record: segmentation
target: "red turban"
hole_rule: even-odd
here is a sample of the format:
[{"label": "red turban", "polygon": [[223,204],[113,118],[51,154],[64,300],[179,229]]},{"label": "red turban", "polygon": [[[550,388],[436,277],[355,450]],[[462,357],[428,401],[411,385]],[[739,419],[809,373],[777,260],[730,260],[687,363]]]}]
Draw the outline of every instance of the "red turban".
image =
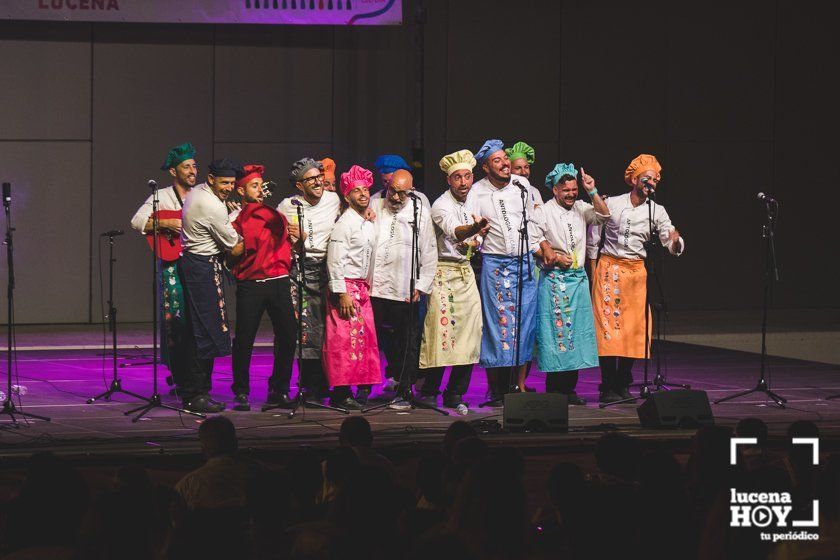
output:
[{"label": "red turban", "polygon": [[255,178],[260,177],[258,178],[262,179],[265,169],[263,165],[250,164],[244,166],[244,175],[236,181],[236,187],[243,187],[249,182]]}]

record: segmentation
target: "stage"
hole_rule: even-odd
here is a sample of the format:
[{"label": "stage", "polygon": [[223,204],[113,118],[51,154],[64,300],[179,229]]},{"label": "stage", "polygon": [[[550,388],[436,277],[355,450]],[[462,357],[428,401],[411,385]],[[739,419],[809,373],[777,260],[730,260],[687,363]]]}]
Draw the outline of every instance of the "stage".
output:
[{"label": "stage", "polygon": [[[143,404],[129,396],[117,395],[111,400],[85,404],[88,398],[105,390],[112,374],[111,356],[101,356],[101,348],[77,350],[18,350],[13,383],[27,386],[20,410],[50,417],[50,422],[31,420],[14,429],[6,416],[0,418],[0,455],[7,463],[19,461],[36,450],[48,450],[65,455],[110,458],[149,455],[196,455],[199,451],[196,434],[200,419],[158,408],[135,423],[124,412]],[[373,427],[377,446],[406,449],[438,446],[448,424],[460,419],[475,422],[491,445],[508,445],[543,452],[550,448],[552,453],[565,446],[590,447],[604,431],[619,430],[652,441],[668,441],[670,445],[685,448],[694,429],[654,430],[640,428],[635,404],[624,404],[601,409],[597,406],[598,369],[582,370],[578,393],[590,402],[586,407],[570,407],[570,432],[559,434],[512,434],[494,430],[494,421],[502,422],[502,410],[477,406],[484,398],[487,381],[483,370],[476,368],[466,400],[471,404],[468,416],[461,416],[451,409],[448,417],[426,409],[401,412],[386,409],[366,414]],[[789,400],[787,409],[781,409],[758,393],[712,407],[717,424],[734,426],[741,418],[760,417],[770,426],[771,436],[781,436],[791,422],[802,419],[814,421],[822,431],[824,452],[836,447],[840,430],[840,400],[824,400],[827,395],[840,393],[840,366],[778,357],[769,358],[771,388]],[[235,423],[242,447],[254,453],[271,453],[301,446],[329,447],[337,443],[337,430],[346,415],[328,411],[309,410],[289,420],[283,410],[260,413],[272,360],[269,349],[262,345],[256,348],[252,365],[252,412],[223,412]],[[710,401],[756,385],[760,356],[750,353],[669,342],[663,344],[663,369],[669,381],[707,391]],[[119,349],[119,375],[125,389],[144,395],[152,393],[152,367],[146,361],[147,349]],[[230,403],[231,366],[229,357],[216,360],[212,396]],[[178,404],[164,381],[168,371],[159,367],[159,387],[165,403]],[[544,391],[544,373],[532,373],[528,383],[540,391]],[[640,360],[634,368],[634,380],[642,380],[643,365]]]}]

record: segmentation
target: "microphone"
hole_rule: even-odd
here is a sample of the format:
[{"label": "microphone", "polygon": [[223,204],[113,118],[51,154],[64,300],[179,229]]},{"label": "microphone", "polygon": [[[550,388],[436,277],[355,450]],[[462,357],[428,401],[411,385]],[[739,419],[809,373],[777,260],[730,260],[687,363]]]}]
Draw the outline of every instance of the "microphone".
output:
[{"label": "microphone", "polygon": [[113,237],[125,234],[123,230],[110,230],[100,234],[100,237]]},{"label": "microphone", "polygon": [[655,193],[655,185],[653,185],[649,183],[650,179],[646,177],[642,179],[642,182],[644,186],[645,191],[649,194],[651,193]]},{"label": "microphone", "polygon": [[157,184],[155,180],[151,179],[148,182],[148,187],[152,189],[156,188],[157,186]]},{"label": "microphone", "polygon": [[299,207],[302,207],[302,203],[300,200],[293,198],[292,197],[291,202],[292,204]]},{"label": "microphone", "polygon": [[757,199],[768,204],[779,204],[777,203],[779,202],[770,196],[760,191],[757,195]]},{"label": "microphone", "polygon": [[517,179],[515,179],[511,182],[516,186],[521,190],[524,191],[526,191],[526,187]]},{"label": "microphone", "polygon": [[416,200],[420,200],[420,198],[414,191],[410,191],[406,193],[408,197]]},{"label": "microphone", "polygon": [[11,201],[11,184],[8,182],[4,182],[2,185],[2,193],[3,201],[4,205],[8,206]]}]

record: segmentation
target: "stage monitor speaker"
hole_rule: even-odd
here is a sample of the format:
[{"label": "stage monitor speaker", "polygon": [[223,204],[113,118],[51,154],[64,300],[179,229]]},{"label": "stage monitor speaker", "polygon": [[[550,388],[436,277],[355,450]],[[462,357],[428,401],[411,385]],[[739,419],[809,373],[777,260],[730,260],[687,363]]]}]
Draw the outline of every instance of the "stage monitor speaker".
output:
[{"label": "stage monitor speaker", "polygon": [[697,427],[705,425],[713,425],[714,421],[707,393],[700,390],[669,390],[655,392],[643,403],[638,407],[637,411],[641,425],[648,428],[679,427]]},{"label": "stage monitor speaker", "polygon": [[556,432],[568,432],[568,400],[566,395],[555,393],[511,393],[504,396],[503,424],[505,429],[513,431]]}]

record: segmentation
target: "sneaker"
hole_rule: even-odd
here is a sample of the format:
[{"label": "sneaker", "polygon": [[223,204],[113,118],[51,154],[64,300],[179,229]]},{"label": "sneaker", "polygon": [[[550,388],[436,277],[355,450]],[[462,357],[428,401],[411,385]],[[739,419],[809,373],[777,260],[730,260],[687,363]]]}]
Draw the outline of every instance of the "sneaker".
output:
[{"label": "sneaker", "polygon": [[456,412],[460,415],[465,416],[467,415],[469,411],[468,406],[467,404],[462,402],[458,404],[455,408]]},{"label": "sneaker", "polygon": [[234,400],[233,411],[250,411],[251,409],[248,399],[248,394],[239,394],[235,396]]},{"label": "sneaker", "polygon": [[412,404],[407,400],[400,398],[400,399],[388,405],[388,408],[392,410],[403,411],[412,409]]},{"label": "sneaker", "polygon": [[290,398],[288,393],[270,390],[266,399],[266,405],[271,406],[277,406],[281,408],[292,408],[294,405],[294,401]]},{"label": "sneaker", "polygon": [[363,387],[361,386],[357,388],[355,399],[356,402],[362,405],[366,405],[369,399],[371,388],[369,387]]},{"label": "sneaker", "polygon": [[330,399],[330,406],[347,410],[362,410],[363,406],[357,400],[352,397],[348,397],[338,400]]},{"label": "sneaker", "polygon": [[382,386],[383,392],[396,392],[399,386],[399,382],[393,377],[388,377]]},{"label": "sneaker", "polygon": [[217,413],[222,412],[225,408],[225,403],[214,401],[206,394],[202,394],[183,402],[183,407],[190,412],[205,413]]}]

